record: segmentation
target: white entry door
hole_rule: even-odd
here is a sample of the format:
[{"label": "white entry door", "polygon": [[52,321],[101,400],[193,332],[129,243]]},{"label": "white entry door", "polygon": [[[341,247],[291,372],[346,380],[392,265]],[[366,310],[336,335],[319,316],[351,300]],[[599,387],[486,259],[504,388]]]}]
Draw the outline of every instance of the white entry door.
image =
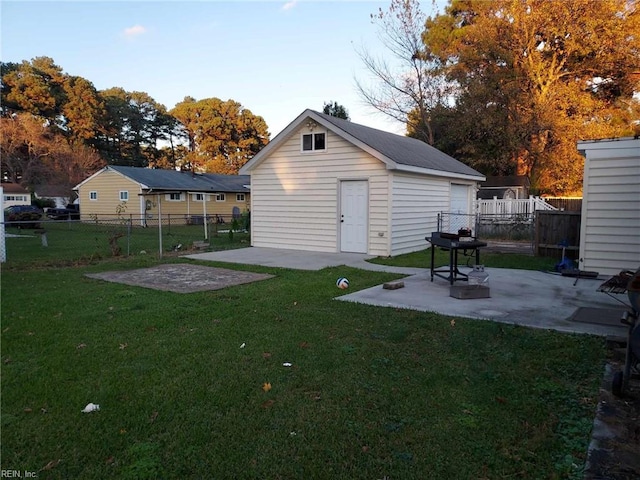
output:
[{"label": "white entry door", "polygon": [[342,181],[340,187],[341,192],[340,205],[340,226],[341,252],[367,253],[368,225],[368,181]]}]

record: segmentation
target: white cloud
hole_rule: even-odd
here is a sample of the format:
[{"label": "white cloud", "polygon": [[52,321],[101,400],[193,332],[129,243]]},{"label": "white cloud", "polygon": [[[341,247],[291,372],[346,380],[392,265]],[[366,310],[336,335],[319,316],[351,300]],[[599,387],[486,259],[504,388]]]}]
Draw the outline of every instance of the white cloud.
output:
[{"label": "white cloud", "polygon": [[124,36],[127,37],[134,37],[146,33],[146,28],[140,25],[134,25],[134,26],[127,28],[123,31]]},{"label": "white cloud", "polygon": [[291,0],[283,5],[282,10],[286,11],[291,9],[295,7],[297,3],[297,0]]}]

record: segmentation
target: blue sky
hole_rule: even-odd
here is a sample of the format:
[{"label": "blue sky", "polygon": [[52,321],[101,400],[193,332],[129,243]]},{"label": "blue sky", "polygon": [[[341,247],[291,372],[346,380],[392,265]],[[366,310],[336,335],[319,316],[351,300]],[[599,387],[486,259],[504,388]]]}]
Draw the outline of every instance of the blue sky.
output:
[{"label": "blue sky", "polygon": [[[5,62],[18,62],[40,56],[49,56],[68,74],[81,76],[92,82],[98,90],[119,86],[128,91],[144,91],[170,110],[185,97],[233,99],[266,120],[272,138],[306,108],[321,110],[324,102],[334,100],[347,108],[354,122],[397,133],[404,133],[403,126],[388,119],[363,103],[356,90],[355,78],[367,82],[369,77],[356,51],[364,46],[369,52],[382,56],[386,54],[370,16],[380,8],[387,10],[389,1],[214,1],[179,2],[133,1],[2,1],[0,5],[1,29],[1,59]],[[430,14],[431,0],[424,0],[421,8]]]}]

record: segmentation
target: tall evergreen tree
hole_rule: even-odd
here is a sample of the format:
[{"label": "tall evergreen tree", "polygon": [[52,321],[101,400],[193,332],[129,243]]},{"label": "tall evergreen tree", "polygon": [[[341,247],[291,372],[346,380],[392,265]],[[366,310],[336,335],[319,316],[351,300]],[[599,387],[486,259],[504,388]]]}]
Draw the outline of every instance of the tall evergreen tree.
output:
[{"label": "tall evergreen tree", "polygon": [[323,113],[328,115],[347,120],[351,120],[350,119],[347,109],[345,107],[334,101],[324,102],[323,109]]}]

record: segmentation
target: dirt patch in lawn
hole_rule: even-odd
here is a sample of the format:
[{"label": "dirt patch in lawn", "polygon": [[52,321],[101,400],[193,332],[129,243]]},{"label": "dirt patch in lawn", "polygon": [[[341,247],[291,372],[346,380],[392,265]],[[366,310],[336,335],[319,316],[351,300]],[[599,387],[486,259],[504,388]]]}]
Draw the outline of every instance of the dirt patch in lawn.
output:
[{"label": "dirt patch in lawn", "polygon": [[249,283],[272,278],[272,275],[187,264],[166,264],[153,267],[126,271],[113,271],[90,274],[86,274],[87,277],[117,283],[179,293],[188,293],[221,289],[231,286]]}]

